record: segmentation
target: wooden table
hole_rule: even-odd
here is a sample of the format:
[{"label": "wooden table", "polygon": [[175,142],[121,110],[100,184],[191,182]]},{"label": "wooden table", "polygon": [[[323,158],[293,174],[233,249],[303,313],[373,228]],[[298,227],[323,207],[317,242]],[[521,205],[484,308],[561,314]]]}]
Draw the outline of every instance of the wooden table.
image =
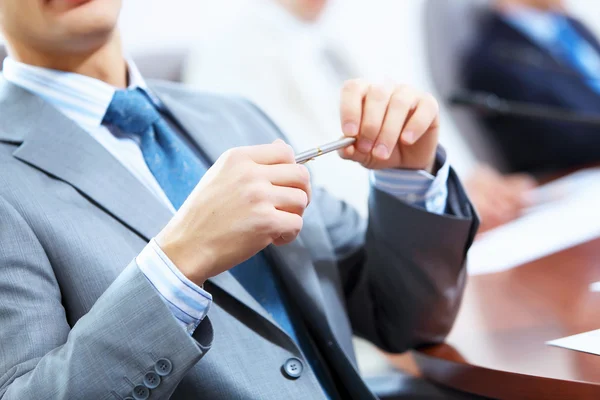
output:
[{"label": "wooden table", "polygon": [[459,316],[446,344],[426,348],[414,352],[414,357],[422,375],[438,383],[471,393],[502,399],[558,399],[563,400],[600,399],[600,356],[593,355],[545,345],[546,341],[592,330],[600,329],[600,293],[592,293],[589,289],[590,283],[600,281],[600,238],[506,272],[470,277]]}]

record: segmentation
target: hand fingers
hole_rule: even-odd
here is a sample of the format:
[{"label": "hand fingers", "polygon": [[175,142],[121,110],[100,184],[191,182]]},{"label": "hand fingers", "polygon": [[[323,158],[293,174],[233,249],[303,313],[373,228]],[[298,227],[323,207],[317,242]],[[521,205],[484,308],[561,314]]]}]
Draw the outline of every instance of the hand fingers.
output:
[{"label": "hand fingers", "polygon": [[290,243],[290,242],[294,241],[300,232],[303,226],[303,221],[302,217],[296,214],[278,210],[276,210],[275,213],[273,231],[274,232],[273,239],[273,244],[278,246]]},{"label": "hand fingers", "polygon": [[308,204],[308,196],[306,192],[300,189],[280,186],[273,186],[270,192],[271,200],[277,210],[284,211],[302,216]]},{"label": "hand fingers", "polygon": [[500,215],[510,218],[519,214],[522,207],[522,203],[520,199],[516,199],[509,195],[497,193],[495,196],[493,195],[488,199],[488,203],[493,210]]},{"label": "hand fingers", "polygon": [[497,227],[501,225],[510,221],[508,217],[503,215],[496,210],[491,207],[487,206],[486,207],[478,208],[477,210],[480,216],[481,220],[481,226],[479,230],[480,233]]},{"label": "hand fingers", "polygon": [[423,134],[430,130],[431,128],[436,126],[438,122],[439,108],[437,101],[432,95],[426,94],[419,101],[413,113],[409,118],[402,132],[401,137],[402,142],[407,145],[411,145],[417,142],[421,138]]},{"label": "hand fingers", "polygon": [[489,188],[490,192],[498,198],[506,202],[512,203],[516,207],[521,208],[529,204],[529,199],[527,195],[533,188],[535,183],[532,179],[527,176],[499,177],[493,186]]},{"label": "hand fingers", "polygon": [[391,92],[383,86],[373,85],[369,87],[364,102],[360,131],[357,142],[355,146],[361,154],[370,154],[373,149],[374,144],[381,130],[391,96]]},{"label": "hand fingers", "polygon": [[307,166],[296,164],[282,164],[280,165],[265,166],[264,171],[268,180],[274,185],[282,187],[296,188],[304,191],[307,195],[308,199],[308,203],[310,203],[311,197],[311,192],[310,175]]},{"label": "hand fingers", "polygon": [[370,85],[365,81],[356,79],[347,81],[342,88],[341,99],[341,106],[340,111],[341,115],[342,129],[345,136],[354,137],[358,135],[362,120],[363,108],[363,100],[366,95]]},{"label": "hand fingers", "polygon": [[514,174],[506,176],[505,180],[512,186],[518,190],[525,191],[532,190],[538,185],[536,181],[532,176],[525,174]]},{"label": "hand fingers", "polygon": [[416,96],[413,90],[406,87],[401,87],[394,92],[389,100],[389,104],[383,125],[373,148],[373,156],[382,160],[387,160],[396,146],[400,135],[411,110],[415,105]]},{"label": "hand fingers", "polygon": [[354,145],[338,150],[338,154],[339,154],[341,158],[351,160],[360,164],[366,167],[369,165],[370,161],[372,161],[372,157],[370,153],[365,154],[358,151],[355,145]]},{"label": "hand fingers", "polygon": [[295,164],[295,154],[291,146],[287,144],[281,139],[278,139],[270,144],[242,147],[240,151],[244,151],[254,162],[264,165],[285,164]]}]

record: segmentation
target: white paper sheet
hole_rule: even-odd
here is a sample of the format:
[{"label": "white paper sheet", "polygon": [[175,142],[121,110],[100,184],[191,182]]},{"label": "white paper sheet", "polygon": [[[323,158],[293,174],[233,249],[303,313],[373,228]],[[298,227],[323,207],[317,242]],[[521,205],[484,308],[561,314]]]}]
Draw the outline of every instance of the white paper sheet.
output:
[{"label": "white paper sheet", "polygon": [[522,217],[515,221],[481,235],[476,241],[469,252],[468,265],[469,274],[476,275],[504,271],[587,241],[600,237],[600,169],[596,168],[578,172],[536,189],[533,194],[539,204],[528,209]]},{"label": "white paper sheet", "polygon": [[596,330],[567,337],[547,342],[545,343],[548,345],[560,347],[578,351],[598,355],[600,355],[600,330]]}]

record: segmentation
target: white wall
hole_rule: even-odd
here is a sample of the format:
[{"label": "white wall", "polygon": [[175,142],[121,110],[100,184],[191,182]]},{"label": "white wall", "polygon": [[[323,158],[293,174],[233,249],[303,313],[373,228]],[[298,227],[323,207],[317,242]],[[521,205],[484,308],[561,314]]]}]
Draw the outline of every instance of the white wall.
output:
[{"label": "white wall", "polygon": [[594,31],[596,35],[600,37],[600,1],[596,0],[565,0],[571,12],[586,23],[588,27]]},{"label": "white wall", "polygon": [[[421,11],[424,0],[331,0],[338,21],[330,21],[332,26],[343,27],[345,35],[365,54],[379,54],[393,62],[399,75],[409,78],[417,78],[421,73],[414,69],[414,60],[422,57],[423,49],[415,38],[420,30]],[[261,0],[125,0],[121,24],[126,44],[136,49],[156,48],[174,46],[184,46],[191,43],[199,35],[207,34],[227,24],[241,5]],[[600,0],[565,0],[573,13],[582,19],[600,36]],[[394,48],[404,51],[391,51],[390,43],[395,43]],[[401,53],[410,53],[412,57],[405,57]],[[441,1],[467,1],[465,0],[437,0]]]}]

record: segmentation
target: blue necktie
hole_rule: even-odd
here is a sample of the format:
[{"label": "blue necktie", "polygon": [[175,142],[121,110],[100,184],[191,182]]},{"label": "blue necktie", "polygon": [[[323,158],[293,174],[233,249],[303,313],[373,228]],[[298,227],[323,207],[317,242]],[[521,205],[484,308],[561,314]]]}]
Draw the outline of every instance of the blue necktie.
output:
[{"label": "blue necktie", "polygon": [[[179,208],[206,172],[206,168],[197,156],[163,119],[146,93],[142,89],[116,91],[103,120],[103,124],[115,126],[125,133],[136,135],[139,138],[144,159],[149,169],[175,208]],[[285,304],[285,297],[264,254],[262,252],[230,270],[231,272],[242,285],[265,309],[296,343],[300,345],[316,373],[320,375],[320,367],[308,346],[303,346],[305,337],[300,341]]]},{"label": "blue necktie", "polygon": [[556,16],[555,21],[558,31],[555,44],[552,49],[562,60],[568,63],[575,69],[582,74],[587,84],[600,95],[600,54],[584,39],[564,16]]}]

